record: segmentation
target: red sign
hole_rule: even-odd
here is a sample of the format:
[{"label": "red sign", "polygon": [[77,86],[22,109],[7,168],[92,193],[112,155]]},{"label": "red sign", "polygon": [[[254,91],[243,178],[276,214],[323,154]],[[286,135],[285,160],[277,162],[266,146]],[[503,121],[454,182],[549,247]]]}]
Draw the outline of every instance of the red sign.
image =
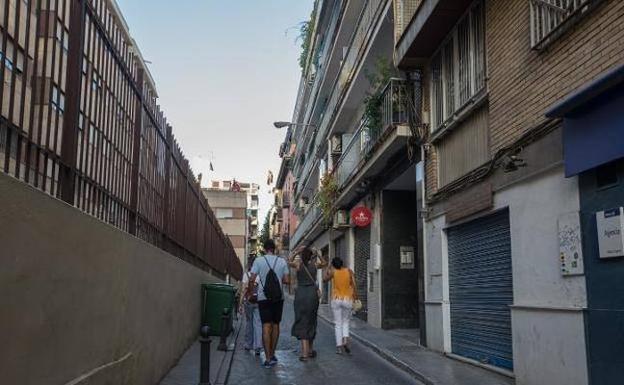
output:
[{"label": "red sign", "polygon": [[355,226],[360,227],[365,227],[371,224],[372,218],[372,213],[367,207],[363,206],[359,206],[352,210],[351,215],[352,222]]}]

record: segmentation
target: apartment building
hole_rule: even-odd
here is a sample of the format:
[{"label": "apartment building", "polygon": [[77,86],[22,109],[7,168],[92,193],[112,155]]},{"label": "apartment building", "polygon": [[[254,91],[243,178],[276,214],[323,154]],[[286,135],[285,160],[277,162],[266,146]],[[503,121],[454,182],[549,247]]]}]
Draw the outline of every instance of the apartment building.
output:
[{"label": "apartment building", "polygon": [[248,241],[249,237],[250,221],[247,213],[248,201],[246,192],[240,191],[209,189],[202,189],[202,192],[213,211],[219,224],[232,243],[237,256],[242,266],[246,266],[249,253],[249,246]]},{"label": "apartment building", "polygon": [[289,255],[290,251],[290,240],[297,226],[297,216],[295,212],[295,207],[292,203],[295,185],[295,178],[292,171],[292,164],[293,156],[296,150],[296,145],[292,141],[292,130],[289,128],[284,141],[280,148],[279,155],[282,160],[277,176],[275,184],[275,206],[277,210],[281,211],[280,217],[281,223],[279,234],[277,236],[281,249],[284,255]]},{"label": "apartment building", "polygon": [[426,344],[430,348],[514,375],[518,385],[559,384],[620,384],[624,376],[621,331],[624,297],[615,278],[624,268],[621,243],[610,244],[610,235],[621,234],[624,138],[621,110],[624,55],[624,2],[580,0],[395,0],[395,64],[406,75],[419,77],[422,99],[413,99],[423,127],[429,127],[423,147],[425,198],[421,209],[424,214],[424,299],[426,319]]},{"label": "apartment building", "polygon": [[[418,128],[410,123],[410,101],[417,79],[399,78],[392,61],[394,49],[394,9],[391,1],[372,0],[368,1],[318,1],[310,24],[311,42],[290,127],[283,147],[293,150],[282,151],[284,169],[278,180],[283,182],[291,172],[294,179],[289,202],[297,216],[297,225],[290,238],[291,250],[300,245],[312,245],[329,257],[340,256],[355,273],[358,293],[365,307],[357,316],[378,328],[420,328],[424,314],[419,305],[422,272],[416,261],[422,222],[418,220],[419,182],[421,177],[420,152],[415,140]],[[334,185],[338,193],[334,200],[337,211],[329,224],[317,203],[327,184]],[[326,285],[324,289],[325,296],[330,288]]]},{"label": "apartment building", "polygon": [[246,245],[246,255],[256,255],[258,248],[258,243],[259,225],[258,220],[259,198],[259,191],[260,187],[257,183],[240,182],[235,179],[231,180],[224,180],[220,181],[216,180],[212,180],[208,189],[211,191],[226,191],[243,192],[246,197],[246,224],[247,228],[246,232],[247,236]]},{"label": "apartment building", "polygon": [[116,2],[112,0],[70,0],[36,1],[4,0],[0,6],[0,77],[3,81],[0,91],[0,170],[9,174],[99,219],[130,233],[212,273],[222,279],[228,275],[239,280],[242,276],[242,269],[227,238],[223,233],[201,193],[198,183],[157,101],[158,96],[154,82]]}]

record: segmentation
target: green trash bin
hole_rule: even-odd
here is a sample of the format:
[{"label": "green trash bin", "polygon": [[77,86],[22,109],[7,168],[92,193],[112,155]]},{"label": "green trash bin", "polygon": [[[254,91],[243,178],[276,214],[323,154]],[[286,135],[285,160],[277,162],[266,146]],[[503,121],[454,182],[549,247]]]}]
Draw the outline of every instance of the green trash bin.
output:
[{"label": "green trash bin", "polygon": [[[227,308],[232,315],[235,310],[235,301],[236,289],[233,285],[222,283],[217,283],[213,284],[202,284],[202,297],[201,322],[202,326],[209,326],[211,336],[220,336],[222,328],[222,320],[223,310]],[[233,315],[229,320],[228,330],[231,331],[233,326]]]}]

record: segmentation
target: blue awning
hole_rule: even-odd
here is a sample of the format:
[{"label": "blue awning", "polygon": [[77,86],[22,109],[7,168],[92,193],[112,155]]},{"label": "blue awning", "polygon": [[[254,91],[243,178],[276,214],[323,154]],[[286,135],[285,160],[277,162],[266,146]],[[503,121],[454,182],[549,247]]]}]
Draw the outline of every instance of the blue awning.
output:
[{"label": "blue awning", "polygon": [[617,159],[624,158],[624,65],[615,68],[566,97],[547,111],[546,116],[550,118],[564,117],[563,144],[564,150],[565,172],[567,178]]}]

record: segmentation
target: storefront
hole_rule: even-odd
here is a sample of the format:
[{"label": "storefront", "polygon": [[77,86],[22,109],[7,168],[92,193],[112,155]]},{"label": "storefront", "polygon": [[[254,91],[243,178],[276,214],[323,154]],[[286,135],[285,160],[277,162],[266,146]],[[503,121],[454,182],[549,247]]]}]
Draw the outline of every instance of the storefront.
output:
[{"label": "storefront", "polygon": [[548,112],[548,117],[560,117],[564,119],[564,152],[566,177],[578,176],[579,182],[583,252],[587,292],[587,309],[585,316],[589,378],[590,384],[597,385],[621,384],[624,377],[624,334],[622,328],[624,324],[624,249],[623,244],[624,170],[624,65],[610,71],[563,100]]}]

